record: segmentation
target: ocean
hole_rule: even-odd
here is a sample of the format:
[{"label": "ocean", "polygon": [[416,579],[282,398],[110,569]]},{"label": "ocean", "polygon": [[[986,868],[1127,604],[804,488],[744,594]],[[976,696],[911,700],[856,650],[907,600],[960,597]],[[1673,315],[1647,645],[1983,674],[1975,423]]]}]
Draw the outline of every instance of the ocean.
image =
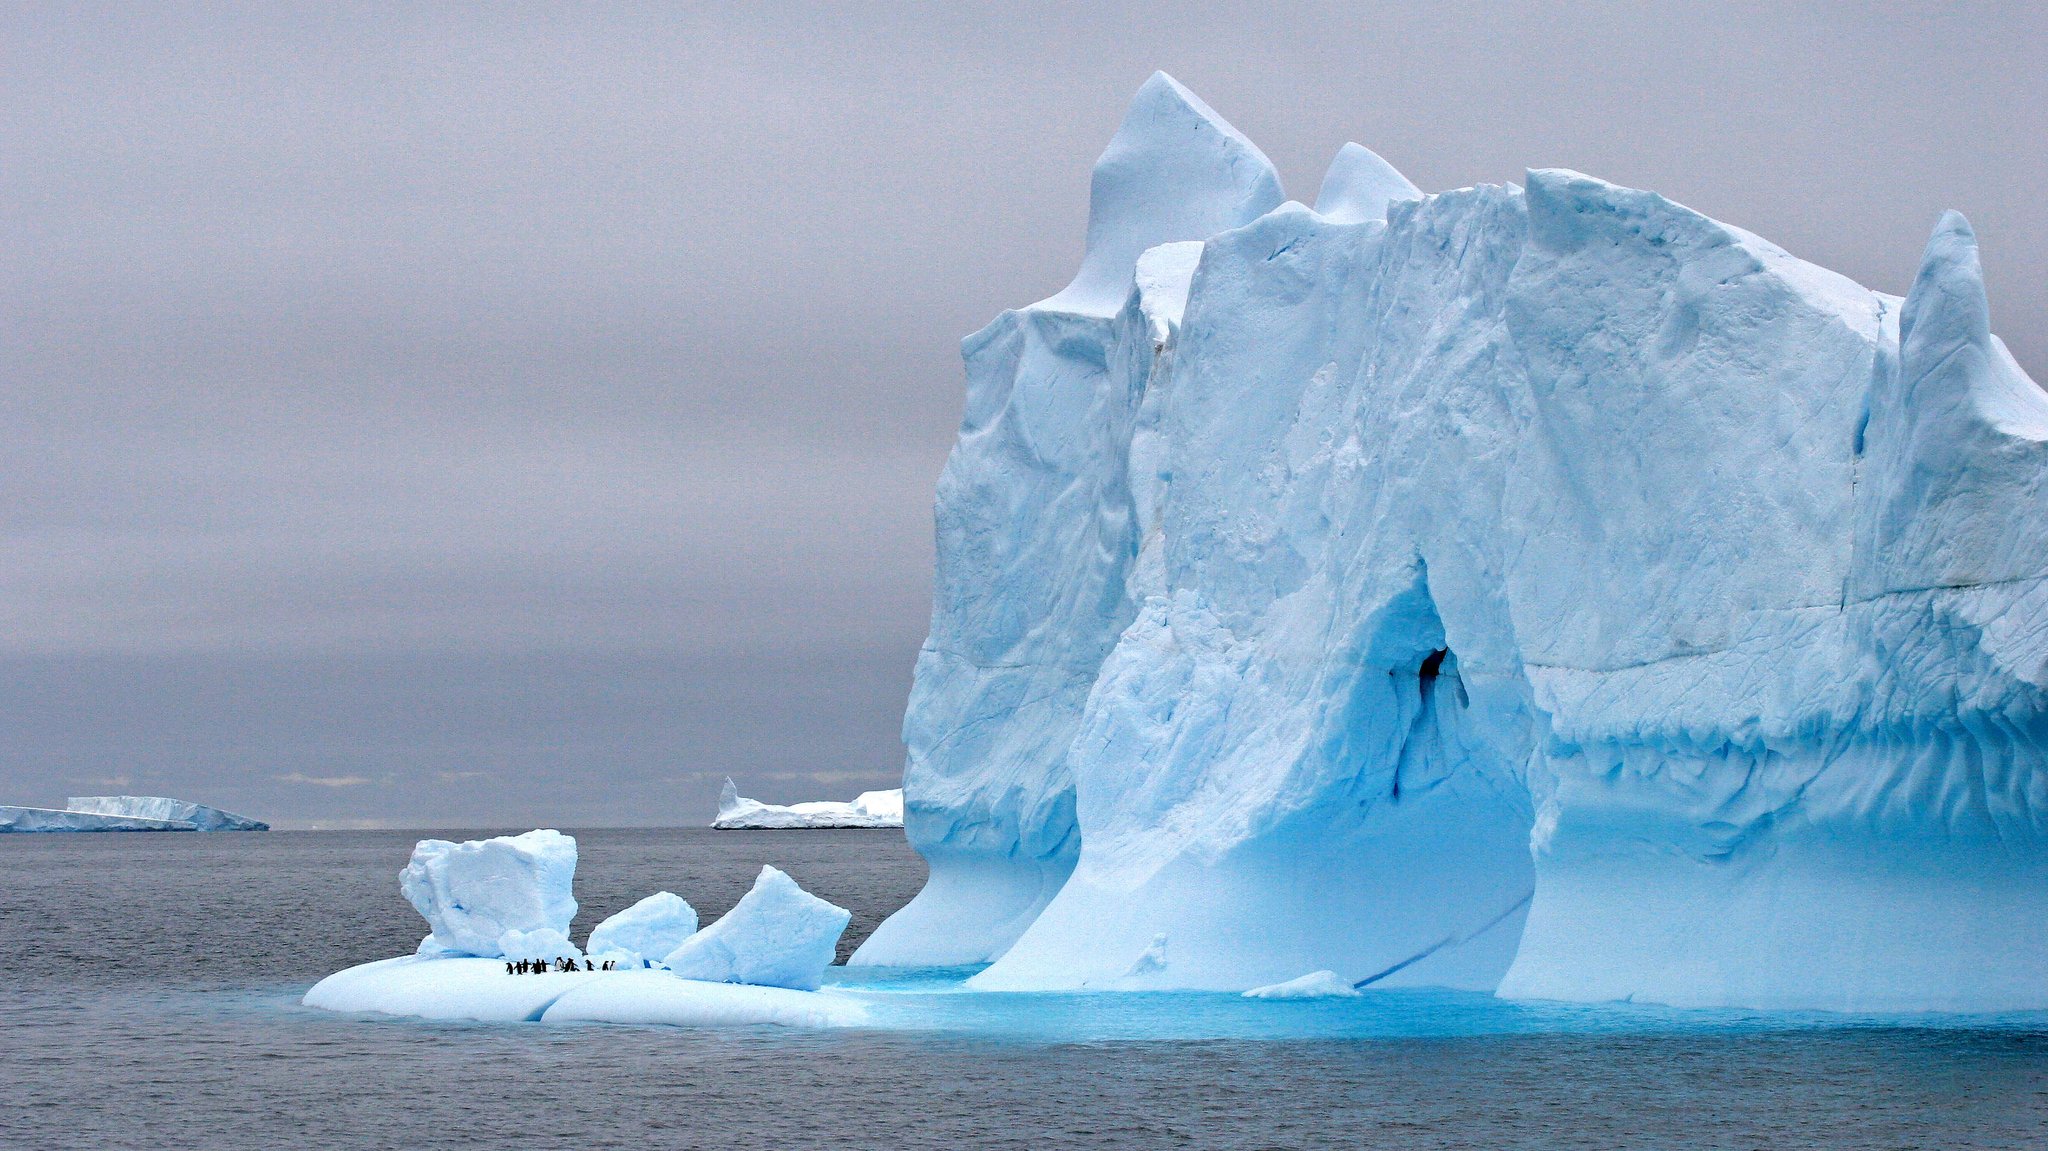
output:
[{"label": "ocean", "polygon": [[[412,950],[426,928],[397,892],[396,878],[415,838],[481,835],[475,831],[0,836],[0,1147],[49,1148],[922,1148],[2048,1148],[2048,1021],[1881,1020],[1502,1004],[1483,996],[1391,991],[1345,1001],[1275,1005],[1204,995],[987,996],[952,993],[957,972],[866,982],[902,992],[889,1026],[856,1031],[454,1024],[339,1016],[300,1007],[299,996],[327,972]],[[655,889],[684,894],[708,919],[732,905],[765,862],[855,912],[842,955],[922,883],[924,866],[894,832],[570,831],[580,842],[576,933]]]}]

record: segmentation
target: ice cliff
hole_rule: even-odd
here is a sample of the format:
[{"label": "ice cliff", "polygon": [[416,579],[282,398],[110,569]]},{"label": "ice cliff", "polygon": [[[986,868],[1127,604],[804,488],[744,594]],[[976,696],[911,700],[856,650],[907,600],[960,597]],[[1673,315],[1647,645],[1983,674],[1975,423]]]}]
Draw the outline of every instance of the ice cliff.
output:
[{"label": "ice cliff", "polygon": [[981,988],[1253,988],[1327,969],[1356,984],[1445,984],[1519,997],[1863,1010],[2048,1008],[2048,484],[2048,400],[1990,332],[1974,236],[1958,214],[1943,217],[1905,300],[1876,293],[1661,197],[1563,170],[1529,171],[1524,183],[1423,194],[1366,148],[1345,145],[1312,208],[1288,201],[1258,148],[1163,73],[1146,84],[1095,171],[1083,269],[1069,288],[966,339],[967,412],[938,490],[936,604],[905,719],[907,835],[932,866],[928,887],[862,946],[856,964],[983,964]]}]

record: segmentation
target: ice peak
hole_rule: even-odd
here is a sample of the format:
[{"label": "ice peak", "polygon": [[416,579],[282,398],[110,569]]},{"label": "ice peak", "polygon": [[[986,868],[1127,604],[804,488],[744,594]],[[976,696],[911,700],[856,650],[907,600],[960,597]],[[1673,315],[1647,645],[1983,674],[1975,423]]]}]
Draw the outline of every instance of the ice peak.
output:
[{"label": "ice peak", "polygon": [[1901,357],[1910,372],[1913,365],[1936,366],[1958,347],[1989,345],[1988,303],[1983,283],[1978,245],[1972,228],[1963,214],[1950,209],[1943,214],[1929,239],[1918,274],[1906,300],[1900,322]]},{"label": "ice peak", "polygon": [[1164,72],[1157,72],[1137,91],[1117,133],[1093,168],[1086,254],[1079,272],[1067,287],[1038,307],[1107,316],[1119,310],[1130,292],[1136,259],[1146,250],[1173,241],[1200,240],[1258,218],[1284,200],[1273,165],[1261,151],[1204,102]]},{"label": "ice peak", "polygon": [[1388,205],[1393,201],[1420,199],[1424,194],[1394,167],[1374,152],[1356,143],[1346,142],[1335,156],[1325,176],[1315,203],[1315,212],[1334,222],[1347,224],[1386,219]]}]

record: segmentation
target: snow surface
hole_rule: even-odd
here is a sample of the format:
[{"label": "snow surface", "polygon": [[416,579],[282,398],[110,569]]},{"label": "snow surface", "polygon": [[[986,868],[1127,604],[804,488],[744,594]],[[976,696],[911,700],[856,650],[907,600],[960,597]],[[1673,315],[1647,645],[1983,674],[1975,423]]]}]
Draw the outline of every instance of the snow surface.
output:
[{"label": "snow surface", "polygon": [[1360,997],[1364,994],[1350,982],[1327,970],[1320,970],[1284,982],[1250,989],[1242,993],[1244,998],[1282,1000],[1344,998]]},{"label": "snow surface", "polygon": [[75,811],[190,823],[198,831],[269,831],[268,823],[220,809],[167,797],[118,795],[114,796],[74,796],[66,800],[66,808]]},{"label": "snow surface", "polygon": [[[542,958],[575,953],[566,936],[577,907],[571,892],[577,857],[575,839],[554,830],[535,830],[523,834],[457,843],[441,840],[420,840],[400,878],[400,890],[431,926],[434,943],[449,951],[467,955]],[[541,953],[534,948],[561,947],[562,951]]]},{"label": "snow surface", "polygon": [[851,918],[850,912],[803,891],[786,873],[765,865],[748,893],[718,921],[688,937],[662,959],[662,965],[682,978],[814,990],[821,985],[824,971],[835,959],[837,942]]},{"label": "snow surface", "polygon": [[197,828],[190,822],[105,814],[64,809],[50,809],[15,806],[0,806],[0,833],[87,832],[118,831],[193,831]]},{"label": "snow surface", "polygon": [[1519,997],[1862,1011],[2048,1008],[2048,440],[2048,400],[1990,333],[1975,240],[1960,215],[1943,217],[1903,303],[1663,198],[1564,170],[1422,197],[1363,148],[1340,152],[1315,211],[1287,203],[1255,147],[1169,79],[1143,88],[1094,177],[1087,258],[1069,288],[966,339],[966,415],[938,489],[935,609],[905,718],[907,836],[932,867],[928,886],[855,954],[860,965],[992,964],[970,987],[1254,988],[1318,969],[1379,986],[1437,985]]},{"label": "snow surface", "polygon": [[698,930],[699,918],[694,908],[678,895],[664,891],[649,896],[600,922],[589,934],[584,948],[591,958],[600,962],[610,960],[628,967],[640,967],[665,956]]},{"label": "snow surface", "polygon": [[721,792],[719,811],[711,826],[724,830],[759,829],[894,828],[903,826],[902,789],[863,792],[853,802],[817,801],[784,806],[767,804],[739,796],[735,783],[728,777]]},{"label": "snow surface", "polygon": [[658,971],[506,973],[503,960],[474,958],[430,959],[408,956],[359,965],[324,978],[302,998],[306,1006],[340,1012],[367,1012],[441,1020],[492,1022],[610,1022],[711,1027],[765,1024],[815,1028],[860,1025],[867,1017],[860,1003],[837,995],[686,980]]}]

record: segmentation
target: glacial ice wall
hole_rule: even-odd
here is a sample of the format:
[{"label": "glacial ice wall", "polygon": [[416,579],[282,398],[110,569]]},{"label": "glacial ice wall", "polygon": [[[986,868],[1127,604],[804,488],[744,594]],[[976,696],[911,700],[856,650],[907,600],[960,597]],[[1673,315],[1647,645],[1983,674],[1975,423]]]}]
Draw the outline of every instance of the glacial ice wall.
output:
[{"label": "glacial ice wall", "polygon": [[968,412],[939,490],[935,612],[905,721],[908,835],[933,868],[927,889],[855,955],[863,964],[990,962],[977,987],[1248,988],[1328,969],[1353,982],[1493,988],[1520,997],[1864,1010],[2048,1008],[2048,587],[2048,400],[1990,333],[1974,237],[1959,215],[1943,217],[1907,299],[1878,294],[1666,199],[1566,171],[1426,196],[1365,148],[1345,146],[1312,209],[1286,202],[1258,150],[1176,83],[1155,75],[1096,170],[1084,273],[1066,290],[967,339]]}]

